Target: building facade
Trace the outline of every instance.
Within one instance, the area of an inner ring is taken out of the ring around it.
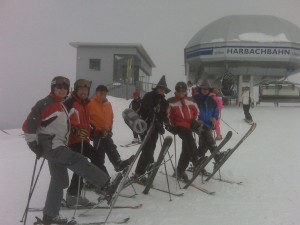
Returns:
[[[149,90],[149,79],[152,74],[152,68],[156,66],[141,44],[111,43],[95,43],[73,42],[69,44],[77,49],[76,62],[76,79],[82,78],[92,81],[91,94],[95,92],[96,87],[100,84],[106,85],[110,91],[110,95],[117,97],[120,97],[128,99],[131,97],[131,93],[136,90],[145,91]]]

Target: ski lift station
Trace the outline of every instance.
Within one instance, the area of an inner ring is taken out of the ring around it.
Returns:
[[[250,87],[250,91],[253,93],[253,86],[259,85],[259,101],[280,102],[300,102],[300,91],[297,85],[284,81],[287,77],[296,73],[300,72],[300,28],[288,21],[277,17],[266,15],[231,15],[219,19],[209,24],[196,33],[188,43],[184,49],[185,65],[185,71],[187,76],[187,80],[191,80],[194,84],[199,83],[204,79],[208,79],[214,88],[219,90],[226,103],[230,103],[232,99],[237,103],[241,102],[241,95],[242,87],[246,85]]]

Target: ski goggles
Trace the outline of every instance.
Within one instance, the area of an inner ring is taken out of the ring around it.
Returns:
[[[65,77],[59,76],[60,77],[56,77],[52,82],[51,85],[55,85],[54,86],[59,88],[60,87],[65,87],[69,88],[70,86],[70,81],[69,79]]]
[[[90,88],[92,83],[93,82],[84,79],[80,79],[78,80],[77,81],[77,86],[80,87],[85,87]]]
[[[63,82],[63,83],[56,84],[55,87],[55,88],[60,89],[64,89],[68,90],[69,89],[69,85],[67,83]]]

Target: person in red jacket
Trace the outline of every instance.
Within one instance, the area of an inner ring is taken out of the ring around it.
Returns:
[[[89,158],[93,164],[108,174],[105,166],[104,166],[102,157],[99,151],[98,151],[90,144],[90,140],[89,138],[92,130],[90,124],[90,117],[89,113],[87,109],[87,105],[89,102],[89,93],[91,85],[91,81],[83,79],[78,79],[74,84],[74,90],[71,95],[64,103],[69,113],[71,125],[71,130],[69,138],[68,145],[70,149],[83,155]],[[80,195],[83,185],[83,181],[82,177],[79,184],[79,177],[75,172],[73,174],[69,188],[67,189],[66,200],[66,204],[69,206],[77,205],[76,204],[85,206],[94,204],[86,198]]]
[[[192,132],[192,125],[193,121],[197,120],[199,110],[197,106],[187,95],[187,86],[185,82],[178,82],[175,87],[175,97],[170,100],[169,106],[167,112],[170,124],[165,128],[173,134],[177,134],[182,140],[182,151],[178,162],[177,171],[177,177],[182,180],[188,182],[188,177],[185,171],[188,166],[190,160],[192,157],[193,165],[197,164],[198,157],[197,156],[197,148]]]
[[[67,146],[70,130],[69,115],[66,108],[63,104],[63,102],[69,92],[70,82],[68,78],[61,76],[53,77],[51,84],[51,93],[46,97],[38,101],[32,109],[24,123],[22,128],[24,132],[25,139],[29,147],[36,155],[37,159],[40,157],[47,159],[51,177],[43,214],[43,223],[48,224],[66,224],[68,220],[60,216],[59,213],[63,196],[63,189],[67,187],[69,183],[68,170],[69,169],[83,177],[97,187],[97,192],[100,194],[105,186],[106,194],[105,198],[110,201],[116,189],[120,179],[113,184],[109,185],[110,178],[107,174],[91,163],[82,155],[76,152],[70,150]]]

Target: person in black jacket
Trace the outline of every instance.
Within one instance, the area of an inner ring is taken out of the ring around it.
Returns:
[[[139,111],[139,115],[140,115],[142,119],[146,121],[148,129],[149,129],[151,123],[154,118],[155,120],[155,127],[154,131],[150,135],[150,137],[145,145],[145,148],[143,148],[135,170],[135,177],[139,177],[146,172],[146,167],[150,164],[154,162],[154,157],[153,157],[156,146],[156,143],[158,139],[158,135],[161,134],[161,135],[165,132],[163,125],[168,123],[167,113],[168,103],[165,98],[165,94],[170,92],[170,90],[167,86],[165,78],[165,75],[163,75],[156,87],[149,92],[145,94],[143,98],[141,103],[141,107]],[[148,130],[140,137],[143,141],[148,131]],[[146,182],[146,179],[144,179],[140,182]]]
[[[139,91],[135,91],[134,93],[133,91],[133,99],[130,104],[129,107],[131,109],[138,113],[139,113],[139,111],[141,107],[141,103],[142,101],[140,97],[140,93]],[[135,132],[133,132],[134,139],[133,139],[132,143],[139,143],[139,141],[138,134]]]

